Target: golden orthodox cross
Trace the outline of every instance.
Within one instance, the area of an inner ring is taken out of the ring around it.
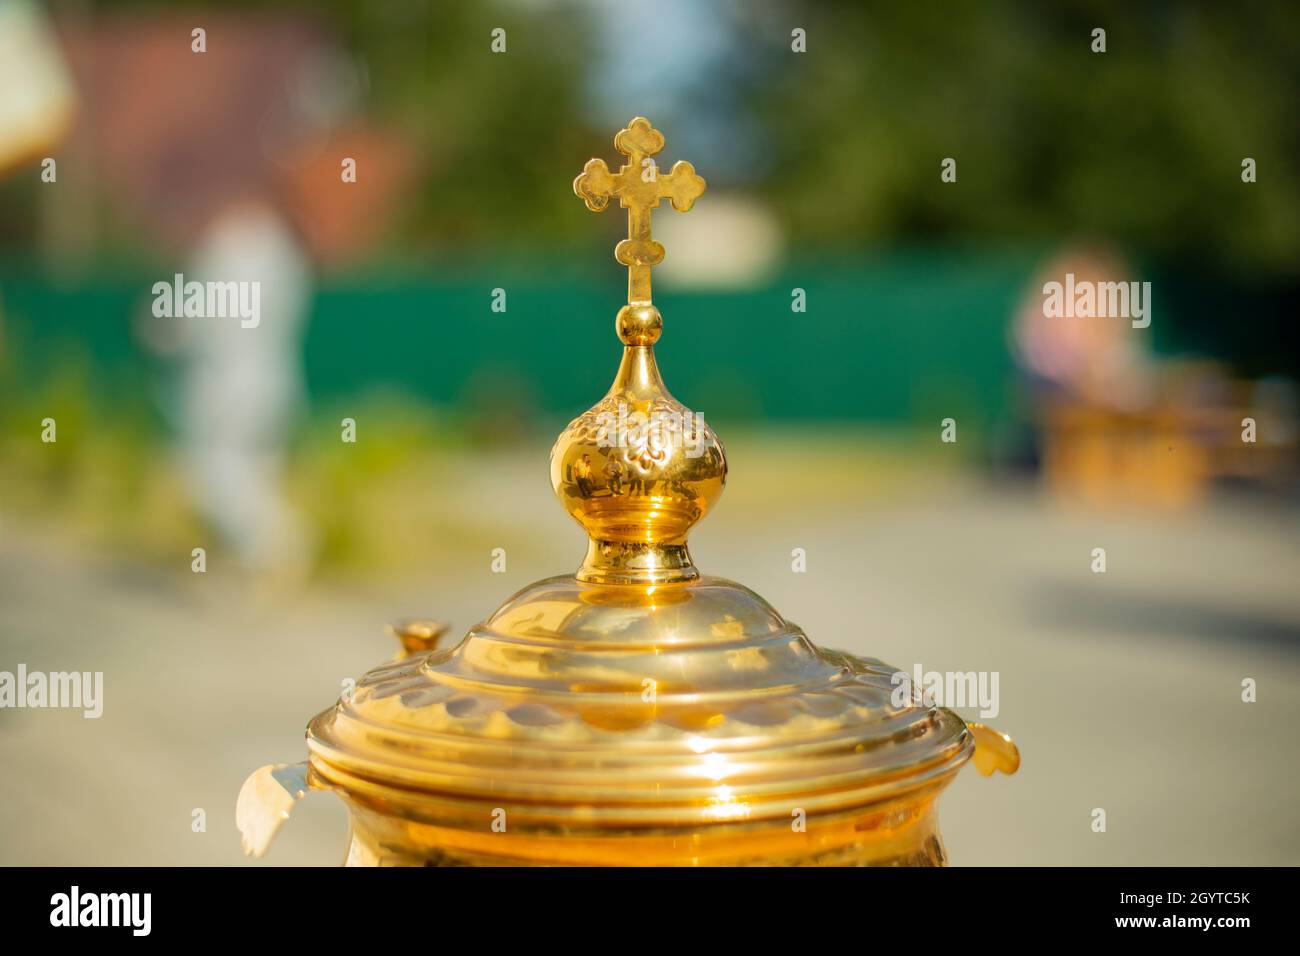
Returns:
[[[688,211],[707,186],[688,161],[677,161],[667,174],[660,173],[653,158],[664,146],[664,137],[643,117],[636,117],[614,137],[615,149],[629,158],[616,174],[611,172],[604,159],[592,158],[574,181],[574,190],[592,212],[603,210],[612,198],[617,198],[621,207],[628,210],[628,238],[619,242],[615,250],[615,260],[628,267],[628,303],[634,307],[651,303],[651,269],[664,259],[664,247],[651,237],[651,212],[665,198],[679,212]]]

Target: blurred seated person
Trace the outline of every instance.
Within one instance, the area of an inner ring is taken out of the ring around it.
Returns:
[[[1182,504],[1198,497],[1208,473],[1204,443],[1184,398],[1165,388],[1167,368],[1162,369],[1152,354],[1149,294],[1143,319],[1111,314],[1096,294],[1091,309],[1071,297],[1074,289],[1088,295],[1113,283],[1132,283],[1136,276],[1117,254],[1100,246],[1076,246],[1055,257],[1031,284],[1013,324],[1013,353],[1021,370],[1029,418],[1034,428],[1037,457],[1046,486],[1063,497],[1105,505],[1140,504]],[[1065,303],[1050,298],[1064,288]],[[1140,295],[1141,285],[1128,287]],[[1138,307],[1130,301],[1130,314]]]

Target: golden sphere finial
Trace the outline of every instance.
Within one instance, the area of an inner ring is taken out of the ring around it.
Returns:
[[[690,411],[668,393],[659,377],[650,346],[628,345],[618,376],[606,397],[570,424],[558,438],[551,455],[551,483],[563,507],[582,525],[591,539],[586,560],[577,575],[580,580],[602,583],[661,584],[698,578],[687,549],[687,532],[718,502],[725,485],[727,466],[723,445],[701,415]]]
[[[616,316],[616,330],[621,341],[627,346],[650,346],[657,342],[662,332],[663,322],[661,314],[653,305],[629,305],[624,306]]]

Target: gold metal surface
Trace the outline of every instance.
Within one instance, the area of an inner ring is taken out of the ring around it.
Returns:
[[[936,821],[936,796],[973,753],[985,773],[1016,771],[1020,758],[1009,738],[918,699],[898,699],[895,667],[819,648],[759,596],[735,582],[699,574],[687,550],[687,532],[720,500],[728,465],[714,432],[666,391],[652,353],[663,323],[650,301],[650,270],[664,255],[651,236],[650,211],[665,197],[679,210],[688,210],[705,186],[688,163],[677,162],[669,175],[643,176],[664,138],[639,116],[614,141],[630,161],[615,174],[593,159],[574,183],[575,192],[596,211],[616,197],[629,214],[629,235],[615,254],[629,269],[629,301],[615,320],[624,354],[608,394],[561,433],[551,454],[551,483],[561,503],[589,535],[587,554],[576,574],[546,579],[521,590],[454,647],[437,648],[443,625],[408,621],[393,627],[402,653],[364,676],[353,692],[309,722],[306,768],[265,767],[253,774],[240,796],[239,818],[248,851],[258,855],[307,789],[333,789],[348,803],[352,815],[351,864],[559,864],[592,865],[808,864],[939,865],[946,860]]]

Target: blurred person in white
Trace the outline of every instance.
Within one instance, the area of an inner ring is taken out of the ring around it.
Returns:
[[[194,507],[214,532],[213,542],[270,585],[292,584],[311,570],[316,556],[315,531],[294,504],[285,479],[291,438],[308,416],[302,347],[319,273],[355,262],[384,232],[405,191],[410,163],[404,137],[368,122],[360,115],[360,70],[308,16],[267,17],[251,10],[209,17],[208,32],[225,38],[195,62],[189,43],[175,43],[177,20],[122,15],[111,30],[68,27],[64,39],[95,122],[85,130],[92,162],[115,200],[160,248],[165,268],[152,288],[153,309],[144,301],[138,331],[150,349],[165,357],[162,411],[173,423],[178,458]],[[364,172],[352,181],[342,175],[343,156]],[[185,88],[178,93],[162,79],[185,76]],[[224,300],[210,293],[217,287],[239,291]],[[255,295],[256,315],[242,314]]]
[[[178,356],[184,364],[178,396],[181,457],[201,511],[246,568],[295,575],[308,569],[313,550],[307,531],[286,500],[280,482],[284,467],[286,436],[306,401],[300,349],[312,295],[312,272],[306,248],[274,206],[254,199],[234,202],[215,217],[199,239],[184,274],[186,282],[257,283],[259,314],[255,325],[234,317],[176,318]]]

